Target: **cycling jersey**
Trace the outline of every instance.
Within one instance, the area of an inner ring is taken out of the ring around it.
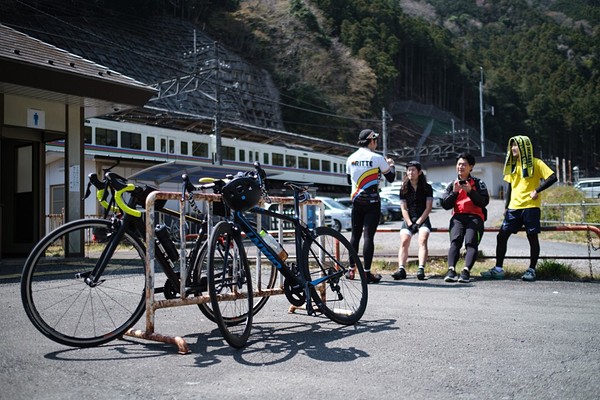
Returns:
[[[365,147],[361,147],[348,158],[346,165],[346,169],[352,183],[352,188],[351,197],[353,201],[360,196],[370,197],[369,202],[379,202],[378,190],[381,173],[386,174],[392,169],[382,155],[376,153]]]

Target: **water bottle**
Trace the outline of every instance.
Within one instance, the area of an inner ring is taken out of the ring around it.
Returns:
[[[269,233],[263,229],[262,229],[260,233],[260,235],[262,238],[267,244],[272,249],[276,252],[283,262],[287,259],[288,255],[288,254],[279,242]]]
[[[172,262],[176,262],[179,258],[179,254],[177,250],[175,245],[171,239],[167,226],[163,224],[158,224],[155,229],[155,235],[159,246],[163,252]]]

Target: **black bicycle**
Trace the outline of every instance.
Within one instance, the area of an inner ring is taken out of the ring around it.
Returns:
[[[284,277],[284,291],[287,299],[294,306],[305,306],[309,316],[321,312],[331,320],[341,324],[350,325],[359,321],[366,309],[368,298],[366,275],[357,253],[342,234],[328,227],[309,228],[300,218],[300,204],[310,198],[308,191],[312,183],[288,182],[284,184],[293,191],[294,215],[283,214],[256,206],[261,199],[269,202],[266,186],[266,175],[259,164],[255,162],[255,170],[234,177],[222,188],[222,200],[232,211],[230,218],[217,224],[212,231],[208,243],[208,286],[213,312],[221,333],[230,345],[237,348],[243,347],[249,338],[252,322],[250,294],[250,280],[247,257],[242,238],[243,233],[248,238]],[[278,242],[268,246],[266,239],[270,236],[264,232],[258,232],[253,221],[248,218],[249,213],[285,221],[292,223],[296,258],[292,261],[286,261],[287,253],[280,248]]]
[[[110,171],[116,164],[104,171],[104,179],[100,181],[96,174],[90,174],[86,197],[90,196],[90,186],[96,186],[97,198],[106,210],[104,218],[83,219],[70,222],[51,232],[37,244],[24,264],[21,286],[22,302],[28,317],[38,330],[52,340],[65,345],[79,347],[96,346],[120,337],[141,318],[145,310],[146,276],[145,272],[146,238],[145,213],[138,207],[144,207],[147,196],[156,188],[129,184],[126,179]],[[206,243],[207,236],[206,215],[185,215],[186,220],[200,227],[194,244],[185,256],[186,281],[184,286],[186,296],[207,296]],[[180,256],[183,240],[176,246],[164,226],[160,225],[156,228],[155,259],[167,278],[163,286],[155,286],[154,293],[162,293],[168,300],[180,296]],[[180,213],[164,207],[166,201],[156,201],[156,211],[179,218]],[[216,321],[209,302],[197,305],[207,318]],[[272,287],[275,283],[276,271],[265,270],[264,281]],[[205,186],[217,194],[222,186],[217,183]],[[123,199],[126,193],[130,194],[128,200]]]

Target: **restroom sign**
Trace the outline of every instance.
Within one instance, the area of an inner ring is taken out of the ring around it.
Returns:
[[[27,109],[27,127],[39,129],[45,129],[45,111],[41,110],[31,109]]]

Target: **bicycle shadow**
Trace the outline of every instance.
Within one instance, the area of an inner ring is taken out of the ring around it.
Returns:
[[[337,325],[323,317],[322,321],[317,321],[308,323],[298,322],[262,321],[254,325],[249,341],[243,349],[233,349],[223,339],[217,328],[209,335],[200,335],[194,345],[190,345],[190,349],[196,356],[196,366],[203,367],[212,365],[223,357],[233,357],[238,363],[248,366],[264,366],[280,364],[300,355],[308,356],[312,359],[327,362],[349,362],[361,358],[369,357],[369,353],[364,350],[352,346],[348,347],[330,346],[330,344],[358,334],[382,332],[388,330],[395,330],[400,328],[393,326],[397,321],[393,319],[377,320],[364,320],[355,325],[349,326]]]

